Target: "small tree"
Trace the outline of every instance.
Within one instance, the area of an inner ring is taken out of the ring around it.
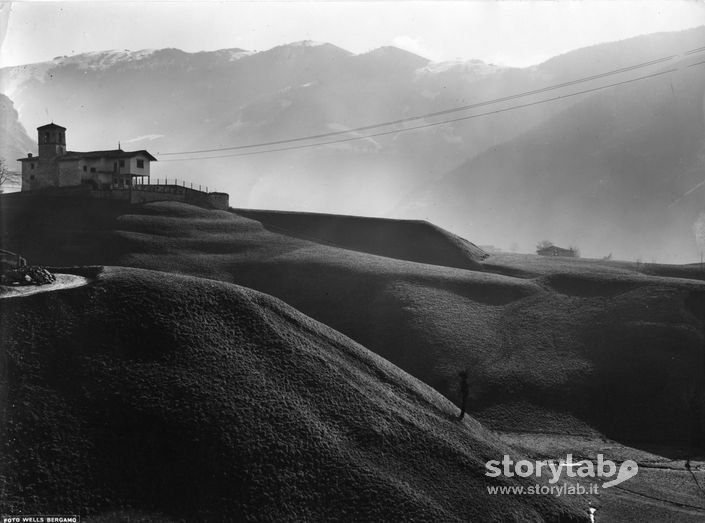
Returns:
[[[11,172],[10,172],[6,166],[4,159],[0,158],[0,186],[4,185],[8,180],[9,182]]]

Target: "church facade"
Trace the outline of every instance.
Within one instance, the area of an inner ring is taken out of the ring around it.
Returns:
[[[131,151],[124,151],[120,149],[84,152],[66,151],[66,127],[51,123],[37,128],[38,136],[38,157],[29,153],[27,157],[18,159],[22,166],[22,191],[37,190],[52,187],[65,187],[87,185],[95,189],[126,189],[135,184],[149,183],[150,171],[150,162],[157,160],[147,150]]]

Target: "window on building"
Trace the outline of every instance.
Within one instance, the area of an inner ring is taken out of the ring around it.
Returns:
[[[136,162],[137,168],[144,168],[144,160],[140,159],[139,158]]]
[[[95,167],[91,167],[90,170],[91,173],[95,173],[96,172],[96,168]]]
[[[45,143],[47,143],[48,144],[50,140],[50,134],[51,133],[47,132],[45,134]]]
[[[30,177],[30,180],[34,180],[35,178],[34,174],[33,176],[32,174]]]
[[[121,167],[125,167],[125,160],[120,160],[119,162],[119,166]]]
[[[113,178],[113,186],[117,186],[118,184],[118,180],[117,178]]]
[[[87,167],[85,164],[83,167],[83,171],[85,172],[87,171]]]
[[[30,166],[31,169],[35,169],[35,164],[33,163],[31,163]]]

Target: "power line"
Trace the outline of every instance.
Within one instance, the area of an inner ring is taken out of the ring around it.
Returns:
[[[677,55],[667,57],[595,75],[534,90],[477,103],[425,114],[350,129],[288,139],[244,145],[210,149],[175,152],[157,153],[160,156],[203,153],[254,148],[317,139],[370,130],[391,125],[397,125],[423,119],[464,111],[533,95],[613,75],[618,74],[668,61]]]
[[[684,55],[688,55],[703,51],[704,49],[705,51],[705,47],[699,47],[701,48],[696,48],[691,50],[684,53]]]
[[[664,75],[678,70],[676,68],[667,70],[623,81],[563,95],[515,106],[495,110],[483,113],[409,127],[365,135],[338,139],[321,142],[257,151],[223,155],[160,160],[162,162],[189,161],[211,159],[247,156],[302,149],[359,140],[421,129],[463,121],[485,116],[497,114],[559,100],[606,89]]]
[[[477,103],[425,114],[349,129],[274,141],[243,145],[209,149],[173,152],[156,153],[160,156],[206,153],[213,152],[249,149],[318,139],[365,131],[409,122],[464,111],[546,92],[558,89],[647,67],[670,61],[678,55],[669,56],[618,69],[565,82],[542,88]],[[705,47],[689,50],[684,54],[689,54],[704,51]]]

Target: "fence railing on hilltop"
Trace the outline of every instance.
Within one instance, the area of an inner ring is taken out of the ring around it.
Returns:
[[[151,179],[148,184],[138,184],[117,190],[127,194],[122,198],[128,200],[132,203],[144,203],[162,200],[175,200],[211,208],[226,210],[229,208],[229,197],[228,193],[210,192],[208,186],[198,185],[181,180],[165,178],[165,179],[155,179],[153,184]],[[116,194],[114,190],[112,194],[114,198]]]
[[[142,183],[133,185],[132,190],[146,190],[160,192],[170,192],[176,188],[187,189],[205,193],[209,193],[208,187],[200,184],[196,185],[191,182],[187,182],[184,180],[179,180],[176,178],[167,178],[161,179],[157,178],[154,182],[150,181],[146,184]]]
[[[174,178],[160,178],[145,184],[125,185],[121,187],[114,187],[110,185],[84,184],[73,186],[45,188],[40,191],[23,191],[2,195],[3,202],[8,199],[40,197],[45,198],[90,198],[138,203],[147,203],[165,200],[179,201],[208,208],[224,210],[229,210],[229,194],[222,192],[210,192],[209,187],[201,184],[195,184]]]

